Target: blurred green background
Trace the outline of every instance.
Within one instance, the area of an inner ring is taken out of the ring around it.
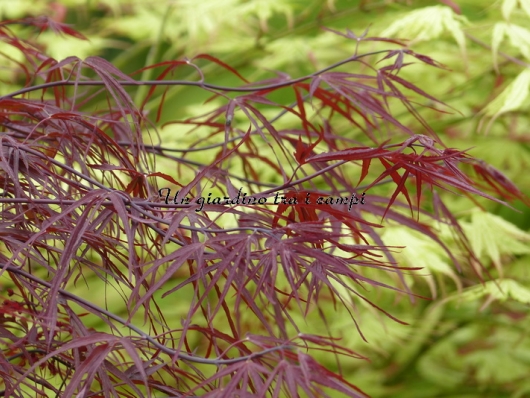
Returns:
[[[410,48],[447,66],[444,70],[417,63],[404,69],[400,75],[448,105],[446,114],[422,108],[421,114],[449,148],[470,149],[469,153],[503,171],[527,196],[530,192],[530,100],[530,74],[530,0],[380,1],[324,0],[191,0],[160,1],[92,0],[82,1],[0,0],[0,15],[2,20],[42,14],[59,16],[90,39],[86,42],[44,31],[38,40],[57,61],[73,54],[81,58],[98,54],[128,74],[150,64],[206,53],[221,59],[251,81],[275,77],[274,71],[281,71],[293,77],[303,76],[354,54],[356,42],[323,30],[322,26],[344,32],[347,28],[359,35],[369,28],[368,35],[410,39]],[[368,356],[371,361],[350,360],[341,362],[346,378],[374,397],[433,398],[523,397],[530,396],[530,323],[527,312],[530,301],[530,209],[521,202],[511,203],[519,212],[495,203],[478,200],[488,211],[480,211],[466,198],[453,195],[447,203],[460,222],[474,249],[494,278],[482,284],[472,270],[460,274],[441,249],[427,238],[395,225],[388,225],[382,237],[387,245],[406,245],[399,257],[405,266],[424,267],[423,271],[407,278],[414,292],[433,299],[412,302],[390,290],[373,290],[368,297],[409,326],[399,325],[369,307],[360,307],[356,315],[368,343],[361,341],[345,309],[334,310],[330,302],[327,314],[330,329],[348,347]],[[159,124],[202,114],[220,103],[203,104],[209,95],[193,87],[175,87],[168,90]],[[198,61],[208,82],[226,86],[242,84],[232,75],[214,63]],[[17,90],[23,82],[14,75],[12,62],[0,57],[1,95]],[[158,129],[165,144],[185,145],[181,127],[169,126]],[[186,300],[161,301],[161,308],[171,314],[186,313]],[[394,111],[402,123],[421,134],[422,127],[398,106]],[[306,326],[309,333],[327,334],[316,314],[308,316]],[[144,109],[155,118],[163,91],[159,87]],[[359,45],[359,53],[392,47],[389,43],[367,42]],[[193,68],[178,70],[171,79],[199,79]],[[459,253],[450,233],[440,226],[440,236]],[[149,89],[141,88],[132,93],[139,106]],[[318,360],[337,370],[334,356],[322,356]],[[22,56],[2,45],[1,50],[17,61]],[[344,127],[342,133],[362,142],[362,137]],[[263,167],[264,181],[274,182],[275,176]],[[156,79],[155,73],[145,70],[140,79]],[[289,117],[278,121],[289,126]],[[87,294],[77,285],[78,294]]]

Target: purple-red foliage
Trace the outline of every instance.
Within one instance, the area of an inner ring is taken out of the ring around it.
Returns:
[[[473,261],[477,261],[456,221],[436,193],[437,188],[501,201],[483,191],[488,189],[506,199],[523,198],[519,190],[498,171],[462,151],[445,147],[418,112],[417,106],[402,90],[439,103],[435,98],[399,76],[405,56],[439,68],[438,62],[404,48],[360,54],[297,80],[282,75],[263,82],[249,82],[234,69],[208,54],[147,67],[159,73],[155,81],[136,81],[103,59],[70,57],[60,62],[45,55],[34,43],[13,35],[10,24],[31,25],[84,39],[82,35],[66,25],[42,17],[0,23],[0,38],[23,53],[26,61],[17,64],[17,72],[25,87],[0,99],[0,184],[1,188],[0,259],[2,271],[15,286],[3,292],[0,307],[0,384],[3,396],[104,396],[137,397],[159,392],[167,396],[260,397],[298,396],[323,397],[332,389],[354,398],[367,396],[339,373],[334,373],[315,360],[313,353],[322,350],[339,359],[342,355],[365,360],[332,337],[304,334],[292,315],[298,311],[304,317],[317,309],[326,323],[322,305],[342,304],[352,312],[350,296],[366,302],[395,319],[364,295],[368,287],[383,287],[412,295],[403,281],[403,272],[415,270],[397,267],[391,248],[385,247],[379,235],[385,218],[423,233],[443,246],[458,268],[462,267],[429,225],[419,221],[420,216],[449,224]],[[145,142],[143,131],[153,128],[143,109],[161,85],[164,89],[156,120],[160,118],[168,88],[181,85],[195,86],[225,100],[225,105],[207,114],[173,122],[208,130],[219,144],[203,145],[201,140],[183,149]],[[119,291],[129,311],[122,317],[68,290],[89,276],[95,276]],[[240,188],[258,198],[267,198],[269,205],[175,204],[164,200],[167,186],[182,197],[204,197],[211,186],[232,199]],[[242,80],[240,87],[223,87],[208,83],[195,61],[199,59],[217,64]],[[159,306],[183,288],[190,293],[188,313],[184,319],[169,319]],[[389,104],[398,100],[424,127],[423,135],[414,132],[391,115]],[[363,205],[317,205],[319,197],[349,197],[352,192],[365,193]],[[336,119],[362,134],[372,145],[364,145],[336,133]],[[166,80],[176,68],[196,68],[200,81]],[[364,276],[366,267],[395,275],[395,286]],[[288,112],[300,121],[296,129],[278,129],[277,119]],[[130,87],[152,86],[138,107],[130,98]],[[82,320],[90,314],[108,325],[108,333],[88,328]],[[86,112],[88,102],[106,92],[108,108]],[[283,181],[280,185],[260,180],[263,166],[273,169]],[[369,193],[371,187],[385,183],[396,186],[389,198]],[[290,89],[296,101],[291,104],[273,102],[271,94]],[[372,75],[338,71],[342,65],[359,63]],[[385,41],[394,46],[402,43],[348,32],[340,35],[350,39]],[[219,215],[232,215],[238,226],[228,227],[217,221]],[[262,113],[263,106],[279,108],[279,116],[271,120]],[[482,181],[463,173],[460,163],[470,164]],[[228,172],[226,164],[240,163],[243,177]],[[174,175],[158,171],[156,164],[173,164]],[[209,163],[189,159],[196,152],[208,153]],[[236,111],[249,122],[242,131],[235,122]],[[259,152],[263,144],[273,149],[276,159]],[[395,62],[377,69],[377,57]],[[194,170],[194,179],[184,180],[182,170]],[[285,197],[285,202],[269,206],[276,194]],[[137,325],[139,314],[146,324]]]

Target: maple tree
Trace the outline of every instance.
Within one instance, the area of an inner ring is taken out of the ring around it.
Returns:
[[[367,395],[341,373],[340,364],[345,358],[367,359],[331,335],[314,334],[304,321],[328,324],[330,304],[346,309],[361,338],[366,338],[354,315],[358,306],[369,305],[396,322],[401,322],[371,296],[372,288],[389,288],[413,300],[417,297],[407,284],[406,276],[421,269],[399,266],[393,254],[398,248],[386,246],[380,236],[386,222],[400,224],[437,242],[458,270],[476,270],[482,266],[457,220],[438,192],[445,191],[497,201],[527,198],[500,171],[462,150],[447,147],[418,110],[417,98],[429,99],[437,111],[449,111],[442,102],[399,75],[413,60],[440,69],[443,65],[404,46],[399,40],[334,31],[348,41],[386,43],[390,49],[355,54],[342,61],[296,79],[283,75],[252,83],[222,60],[202,53],[190,59],[160,62],[128,75],[101,57],[52,59],[32,40],[15,35],[10,27],[20,24],[85,39],[81,32],[47,17],[5,21],[0,26],[0,38],[25,56],[16,72],[23,88],[0,97],[0,182],[3,189],[0,235],[2,271],[12,282],[0,309],[0,368],[4,396],[146,396],[157,392],[172,396],[341,396],[362,397]],[[167,89],[185,85],[207,93],[211,110],[158,126]],[[240,85],[222,86],[201,71],[204,64],[216,64],[239,79]],[[466,256],[457,257],[438,235],[433,222],[449,227]],[[397,103],[423,127],[421,135],[393,116],[390,104]],[[173,145],[160,138],[160,130],[177,125],[183,138]],[[101,282],[112,297],[97,305],[89,290]],[[171,75],[185,67],[196,71],[196,80],[170,80]],[[153,119],[145,107],[159,90],[165,90]],[[336,371],[314,359],[320,351],[336,357]],[[161,305],[169,301],[186,311],[168,314]],[[144,85],[149,88],[139,104],[131,94]],[[295,120],[290,128],[276,127],[282,116]],[[153,80],[135,80],[135,76],[148,71],[157,77]],[[342,133],[346,127],[357,132],[354,139]],[[106,327],[99,329],[88,325],[96,319]],[[119,300],[127,314],[115,312]],[[272,173],[264,179],[263,165]]]

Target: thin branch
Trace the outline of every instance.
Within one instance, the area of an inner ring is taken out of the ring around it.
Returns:
[[[498,51],[497,53],[508,60],[519,65],[523,66],[527,68],[530,68],[530,64],[501,51]],[[493,49],[490,45],[474,36],[468,33],[465,33],[466,37],[470,39],[472,41],[484,48],[491,50]]]
[[[390,50],[381,50],[354,56],[338,62],[322,69],[305,76],[270,85],[251,87],[234,87],[222,86],[201,82],[194,82],[182,80],[149,80],[143,81],[117,80],[116,83],[122,86],[191,86],[223,92],[255,92],[265,90],[272,90],[293,85],[315,77],[330,70],[365,57],[389,52]],[[71,81],[68,79],[31,86],[0,97],[0,101],[6,98],[12,98],[16,96],[30,92],[54,87],[65,86],[105,86],[109,83],[101,80],[87,81]]]
[[[161,351],[171,356],[175,360],[179,359],[191,362],[212,365],[227,365],[254,359],[276,351],[293,348],[289,345],[282,345],[263,350],[255,353],[237,358],[229,359],[222,359],[218,358],[212,359],[197,357],[171,349],[157,341],[157,340],[126,320],[78,296],[63,289],[59,288],[58,292],[66,298],[84,307],[88,307],[96,313],[103,314],[133,331],[152,344]],[[4,264],[3,266],[8,271],[22,276],[48,288],[52,288],[51,284],[31,274],[13,266]]]

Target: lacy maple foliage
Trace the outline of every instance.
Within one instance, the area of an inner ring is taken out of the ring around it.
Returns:
[[[0,184],[2,188],[0,228],[0,259],[3,273],[13,284],[2,295],[0,310],[0,384],[3,396],[150,396],[158,391],[169,396],[247,397],[326,396],[333,390],[351,398],[367,396],[348,379],[315,360],[314,354],[321,350],[336,358],[367,359],[342,345],[337,337],[309,333],[299,320],[316,313],[326,325],[325,307],[346,306],[362,338],[354,315],[356,303],[364,302],[402,323],[366,295],[367,288],[382,287],[413,297],[403,275],[416,269],[400,267],[379,234],[385,222],[395,222],[425,235],[442,245],[458,269],[478,261],[456,220],[441,200],[440,190],[494,200],[524,198],[519,190],[499,171],[463,151],[446,147],[423,119],[417,105],[403,90],[442,106],[438,100],[398,75],[408,58],[439,68],[444,67],[427,56],[414,53],[395,40],[334,32],[350,40],[387,42],[391,50],[355,54],[341,62],[297,79],[282,75],[266,81],[249,82],[236,70],[215,57],[203,54],[187,59],[163,62],[144,68],[159,73],[154,81],[136,80],[100,57],[52,59],[34,41],[15,36],[10,26],[21,24],[85,39],[82,34],[61,23],[39,17],[0,23],[0,38],[25,56],[16,66],[21,89],[0,97]],[[212,94],[210,101],[223,104],[210,112],[158,126],[161,130],[174,124],[189,128],[188,136],[201,132],[194,143],[181,147],[154,141],[167,90],[184,84]],[[113,304],[98,305],[93,293],[75,293],[76,285],[94,285],[94,278],[104,283],[127,313],[118,315]],[[196,63],[213,62],[241,80],[241,86],[218,86]],[[431,226],[433,220],[450,226],[468,258],[456,258]],[[397,102],[422,124],[424,132],[414,132],[392,115],[390,104]],[[195,81],[169,80],[173,70],[193,67],[201,79]],[[145,109],[159,89],[165,89],[155,120],[150,120]],[[135,104],[130,94],[140,86],[151,86],[141,104]],[[298,121],[295,128],[282,128],[278,122],[285,114]],[[344,127],[362,133],[365,143],[346,137]],[[391,276],[393,285],[371,276],[367,269]],[[387,197],[372,190],[382,184],[395,187]],[[167,312],[167,308],[186,306],[184,317]],[[294,103],[278,103],[276,93],[287,93]],[[263,177],[263,168],[273,172],[281,183]],[[96,97],[107,106],[89,108]],[[359,64],[367,73],[350,72]],[[278,109],[274,119],[265,110]]]

